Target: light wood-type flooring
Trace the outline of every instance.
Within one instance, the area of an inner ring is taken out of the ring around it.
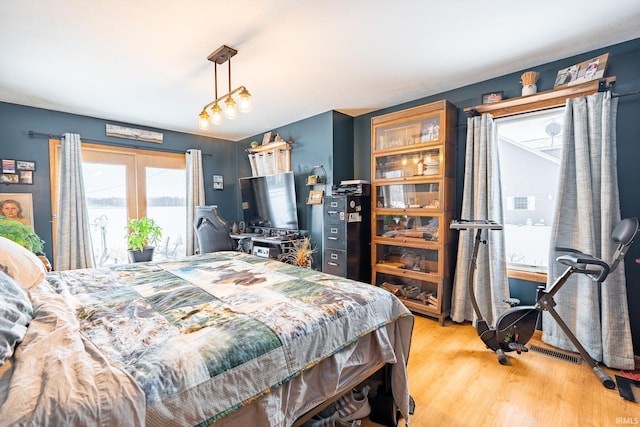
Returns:
[[[514,352],[507,353],[510,365],[500,365],[494,353],[486,348],[471,324],[459,324],[448,321],[443,328],[433,319],[416,315],[408,368],[410,392],[416,403],[415,413],[411,418],[411,427],[435,427],[512,426],[522,427],[537,426],[551,427],[598,426],[640,426],[640,404],[624,400],[616,389],[605,389],[586,362],[577,364],[538,352],[531,351],[518,355]],[[553,348],[541,342],[537,333],[529,343],[548,348]],[[378,427],[379,425],[364,419],[361,427]],[[619,371],[604,369],[614,380]],[[640,401],[640,389],[634,388],[636,400]],[[405,426],[402,419],[398,426]]]

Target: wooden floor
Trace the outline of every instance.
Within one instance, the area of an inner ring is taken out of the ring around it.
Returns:
[[[494,353],[486,348],[470,324],[447,323],[443,328],[434,320],[416,314],[408,368],[410,392],[416,403],[415,413],[411,418],[411,427],[443,426],[452,427],[490,426],[547,427],[640,425],[640,404],[627,401],[620,397],[618,390],[605,389],[586,362],[577,364],[538,352],[531,351],[518,355],[514,352],[507,353],[510,365],[500,365]],[[535,337],[528,343],[552,349]],[[376,427],[380,425],[364,419],[361,427]],[[605,369],[606,373],[615,379],[616,370]],[[636,400],[640,395],[635,387]],[[399,426],[404,426],[404,421],[400,421]]]

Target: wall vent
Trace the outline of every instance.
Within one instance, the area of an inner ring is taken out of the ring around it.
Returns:
[[[578,355],[571,354],[554,350],[547,348],[541,347],[534,345],[530,345],[530,350],[534,351],[553,357],[570,362],[576,364],[581,364],[582,358]]]

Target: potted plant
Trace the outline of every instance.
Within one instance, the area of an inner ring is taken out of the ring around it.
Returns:
[[[19,244],[37,255],[43,254],[44,250],[44,242],[35,232],[30,226],[23,224],[19,221],[2,216],[0,216],[0,235],[13,241]]]
[[[127,237],[128,253],[131,262],[136,262],[151,261],[153,257],[153,253],[155,246],[160,240],[162,236],[162,231],[161,227],[157,225],[153,219],[147,217],[143,217],[138,219],[129,219],[127,227],[128,231]]]

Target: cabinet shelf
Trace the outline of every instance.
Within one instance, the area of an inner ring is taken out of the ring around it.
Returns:
[[[396,265],[393,263],[381,263],[374,265],[378,271],[397,276],[413,278],[421,280],[431,281],[436,282],[440,280],[440,276],[437,271],[433,272],[427,271],[417,271],[410,268],[407,268]]]
[[[372,188],[372,243],[371,247],[372,265],[372,284],[393,290],[411,311],[437,318],[442,326],[449,313],[452,277],[453,235],[449,227],[455,207],[455,179],[456,107],[445,100],[373,118],[371,134],[372,158],[371,162]]]

